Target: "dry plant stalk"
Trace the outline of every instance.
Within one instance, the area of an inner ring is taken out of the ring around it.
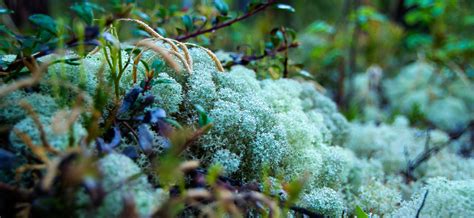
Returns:
[[[48,141],[44,127],[41,122],[38,116],[30,104],[23,100],[18,104],[26,110],[33,120],[39,131],[40,135],[40,139],[43,145],[47,151],[53,154],[59,154],[59,151],[58,151],[50,145],[49,141]]]
[[[180,164],[179,169],[179,170],[183,172],[187,172],[195,169],[199,167],[200,163],[199,161],[195,160],[190,160],[192,161],[187,161]]]
[[[155,43],[156,39],[148,38],[146,39],[140,40],[137,44],[137,46],[131,51],[133,52],[140,43],[144,42],[149,41],[154,45],[175,56],[181,61],[188,72],[191,73],[192,71],[192,67],[188,62],[183,55],[182,55],[176,50],[169,50],[165,48],[157,46],[157,45],[153,43],[154,41]],[[147,59],[147,63],[148,62],[157,55],[155,54]],[[141,58],[142,53],[152,48],[148,48],[144,50],[136,57],[140,56]],[[179,72],[178,70],[177,72]]]
[[[46,71],[47,68],[51,62],[52,61],[45,62],[40,65],[38,65],[38,64],[34,58],[32,58],[28,60],[25,59],[23,60],[26,67],[28,68],[32,75],[30,77],[18,80],[9,84],[0,87],[0,97],[2,97],[8,94],[9,93],[19,89],[29,87],[34,85],[38,83],[40,80],[44,71]]]
[[[180,66],[174,61],[169,52],[168,52],[164,49],[158,46],[151,42],[142,40],[135,45],[138,47],[143,47],[151,49],[157,53],[161,55],[161,56],[170,67],[177,72],[180,72]]]
[[[124,21],[133,22],[137,24],[143,28],[144,28],[144,30],[155,38],[161,39],[165,37],[162,36],[154,30],[148,25],[142,21],[137,19],[125,18],[121,18],[117,20],[120,21]]]
[[[211,58],[214,62],[218,70],[218,71],[223,72],[225,71],[221,63],[215,54],[210,50],[201,46],[191,43],[185,43],[185,45],[187,45],[200,48],[204,50]]]
[[[223,72],[225,71],[221,63],[213,52],[208,49],[198,45],[190,43],[183,43],[176,40],[164,37],[158,33],[152,28],[148,25],[142,21],[135,19],[127,18],[117,19],[120,21],[125,21],[132,22],[137,24],[153,37],[152,39],[162,40],[163,41],[171,46],[171,50],[166,49],[161,47],[160,51],[156,50],[154,47],[153,50],[163,56],[164,59],[169,63],[163,55],[165,51],[174,55],[183,62],[183,64],[188,72],[190,73],[192,72],[193,62],[192,58],[187,47],[187,45],[199,48],[204,50],[211,58],[214,62],[216,66],[218,71]],[[138,42],[137,45],[142,44],[144,40],[149,40],[149,39],[145,39]],[[181,48],[181,52],[183,52],[184,56],[180,54],[179,48]],[[151,48],[149,45],[145,47]],[[173,70],[175,68],[172,66]]]
[[[49,163],[50,160],[49,159],[47,156],[47,152],[45,148],[40,146],[35,145],[32,140],[30,136],[23,132],[15,128],[13,130],[16,135],[21,139],[32,152],[35,156],[39,158],[42,162],[47,163]]]

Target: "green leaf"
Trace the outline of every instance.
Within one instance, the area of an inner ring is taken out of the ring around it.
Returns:
[[[309,31],[317,33],[333,33],[335,32],[335,28],[331,25],[330,25],[324,21],[316,21],[309,25]]]
[[[260,0],[250,0],[250,2],[248,4],[246,9],[248,9],[245,11],[249,12],[254,10],[263,4]]]
[[[364,212],[360,206],[356,206],[355,211],[355,216],[358,218],[369,218],[368,214]]]
[[[226,21],[232,18],[229,16],[223,16],[219,15],[214,18],[214,23],[221,23]]]
[[[214,185],[219,177],[222,171],[222,166],[219,164],[215,164],[208,168],[208,173],[206,177],[207,184],[212,185]]]
[[[152,22],[151,21],[151,19],[149,15],[139,10],[135,10],[134,9],[133,14],[137,15],[140,19],[147,22],[148,23]]]
[[[182,129],[183,127],[175,120],[168,118],[164,118],[163,120],[167,123],[178,129]]]
[[[47,15],[41,14],[34,14],[29,17],[29,21],[31,22],[40,28],[48,31],[56,35],[57,33],[57,25],[54,19]]]
[[[464,24],[467,25],[474,25],[474,16],[470,15],[472,16],[468,16],[464,17]]]
[[[154,84],[170,84],[174,83],[174,80],[166,78],[157,78],[157,79],[153,81],[155,81]]]
[[[0,8],[0,15],[5,14],[9,14],[13,13],[13,11],[9,9],[1,7]]]
[[[286,35],[287,35],[290,41],[293,40],[297,39],[296,38],[296,31],[293,29],[289,28],[285,28]]]
[[[166,30],[163,28],[159,27],[158,26],[155,30],[161,35],[165,37],[166,37],[167,33],[166,35]]]
[[[0,24],[0,33],[5,33],[10,36],[13,37],[15,37],[15,34],[9,29],[4,25]]]
[[[193,27],[193,23],[192,19],[189,15],[186,15],[182,16],[182,21],[185,27],[186,31],[191,31]]]
[[[211,43],[210,39],[204,35],[200,35],[199,34],[198,39],[200,43],[200,45],[207,46],[209,46]]]
[[[303,180],[297,179],[296,179],[287,184],[284,188],[288,195],[287,201],[286,204],[288,206],[295,203],[299,198],[299,197],[303,190]]]
[[[105,9],[98,5],[93,3],[87,2],[83,2],[85,3],[77,3],[70,7],[70,9],[76,13],[84,22],[90,25],[91,24],[92,24],[94,17],[94,10],[102,12],[106,10]]]
[[[155,59],[152,63],[151,67],[154,71],[156,74],[160,72],[161,72],[161,71],[163,68],[165,64],[164,63],[161,59]]]
[[[199,127],[203,127],[211,123],[212,123],[212,119],[209,117],[208,116],[205,110],[202,106],[196,104],[195,107],[199,114],[199,119],[198,121]]]
[[[282,41],[283,42],[285,39],[285,37],[283,33],[279,28],[276,28],[271,31],[272,36],[271,37],[271,43],[273,43],[273,47],[278,47]]]
[[[163,7],[164,8],[159,8],[155,15],[158,16],[158,17],[163,19],[167,17],[168,13],[167,9]]]
[[[215,0],[214,3],[214,5],[219,12],[220,13],[225,16],[228,14],[229,7],[228,6],[223,0]]]
[[[278,9],[288,11],[294,13],[295,11],[295,9],[291,6],[287,4],[277,4],[276,7]]]
[[[145,68],[145,71],[148,72],[150,71],[150,68],[148,64],[145,60],[140,60],[140,64],[141,62],[142,64]]]
[[[141,29],[134,29],[133,31],[132,29],[132,34],[135,36],[148,38],[152,36],[147,32]]]

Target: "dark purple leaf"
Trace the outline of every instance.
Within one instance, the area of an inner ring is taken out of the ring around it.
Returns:
[[[141,124],[138,128],[138,139],[140,148],[147,154],[149,154],[152,150],[153,140],[153,136],[146,124]]]
[[[167,122],[163,119],[160,119],[157,123],[158,131],[161,136],[169,137],[173,131],[173,127]]]
[[[103,151],[107,150],[106,144],[103,138],[100,137],[96,139],[96,146],[99,152],[105,152]]]
[[[125,148],[122,153],[132,159],[138,158],[138,153],[136,147],[137,146],[129,146]]]
[[[162,141],[161,147],[166,150],[167,150],[171,147],[171,143],[169,139],[168,138],[164,138]]]
[[[121,140],[121,133],[119,128],[118,127],[114,127],[114,135],[110,143],[106,143],[104,139],[100,137],[96,139],[96,143],[97,149],[101,152],[108,153],[110,152],[116,147],[120,144]]]
[[[130,109],[137,99],[139,95],[142,91],[143,89],[138,86],[134,86],[130,91],[128,91],[123,100],[122,104],[119,109],[118,112],[120,114],[126,112]]]
[[[97,26],[87,26],[85,29],[85,40],[96,39],[99,35],[100,34],[99,27]]]
[[[161,108],[154,108],[146,112],[144,118],[144,122],[149,123],[156,123],[161,119],[166,118],[166,112]]]
[[[154,96],[150,94],[149,94],[147,95],[146,95],[142,101],[142,105],[145,107],[149,106],[154,103],[155,99],[155,96]]]
[[[16,158],[14,154],[8,151],[1,148],[0,149],[0,169],[6,169],[10,168],[14,165]]]
[[[114,127],[114,136],[109,144],[108,144],[111,149],[112,147],[112,149],[116,147],[120,144],[121,140],[121,133],[119,128],[118,127]]]

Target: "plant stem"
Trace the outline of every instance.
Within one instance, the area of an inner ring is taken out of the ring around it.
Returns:
[[[284,52],[290,49],[291,48],[295,48],[299,46],[300,44],[297,42],[290,43],[292,44],[282,46],[278,48],[265,53],[261,55],[254,55],[242,56],[239,61],[233,62],[229,65],[225,66],[228,67],[235,65],[246,65],[253,61],[259,60],[269,56],[273,56],[277,54],[277,53]]]

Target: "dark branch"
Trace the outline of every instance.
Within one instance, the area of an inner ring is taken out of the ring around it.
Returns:
[[[288,76],[288,59],[289,61],[288,54],[288,49],[285,49],[284,54],[285,56],[284,61],[283,65],[284,64],[283,78],[287,78]],[[283,31],[284,39],[284,46],[287,46],[288,44],[288,38],[286,33],[286,29],[283,27],[281,29],[282,33]]]
[[[206,33],[213,32],[217,30],[231,25],[235,23],[248,18],[265,9],[276,2],[276,0],[269,0],[268,2],[260,4],[259,6],[243,15],[236,18],[216,25],[210,28],[196,31],[192,33],[189,33],[175,37],[176,40],[183,41],[193,38]]]
[[[253,55],[243,56],[239,58],[237,58],[237,60],[232,62],[225,66],[228,67],[236,65],[248,65],[250,62],[255,61],[262,59],[266,57],[270,57],[274,56],[278,53],[283,52],[285,52],[290,49],[298,47],[300,45],[298,42],[294,42],[288,45],[285,45],[273,50],[267,51],[263,54],[259,55]]]
[[[422,202],[418,210],[417,211],[416,216],[414,217],[419,218],[421,211],[424,206],[428,193],[429,190],[427,190],[424,195]]]
[[[417,167],[418,167],[423,163],[430,159],[433,155],[435,155],[440,151],[451,143],[456,140],[463,135],[463,133],[467,131],[471,128],[472,128],[473,123],[470,124],[470,125],[461,131],[455,133],[450,135],[450,139],[445,143],[439,146],[437,146],[430,148],[429,145],[430,140],[430,136],[429,131],[427,137],[425,144],[425,148],[423,152],[414,159],[416,160],[410,161],[409,160],[408,165],[407,169],[401,173],[406,176],[407,180],[416,180],[416,179],[413,174],[413,173]]]

